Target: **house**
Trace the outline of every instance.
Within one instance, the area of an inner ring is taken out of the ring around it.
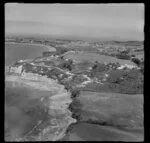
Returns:
[[[125,67],[130,69],[137,68],[139,68],[137,66],[133,65],[123,64],[125,65],[121,65],[121,66],[117,68],[117,69],[121,70],[119,69],[124,69]]]
[[[20,66],[14,67],[10,67],[10,72],[15,72],[13,73],[21,74],[22,72],[22,68],[23,66],[21,64]]]

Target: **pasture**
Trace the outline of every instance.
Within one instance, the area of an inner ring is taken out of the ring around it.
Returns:
[[[101,63],[117,63],[117,62],[121,65],[127,64],[131,65],[135,65],[132,61],[128,60],[117,59],[117,58],[111,56],[101,55],[97,53],[81,52],[70,52],[72,53],[68,53],[64,54],[64,58],[75,60],[77,63],[84,61],[88,61],[93,62],[97,61]]]
[[[76,97],[76,99],[73,104],[73,109],[75,109],[76,114],[80,115],[80,121],[97,123],[98,124],[103,124],[115,127],[119,127],[121,129],[134,129],[143,128],[143,95],[141,94],[130,95],[126,94],[109,93],[101,92],[96,92],[80,91],[80,96]]]

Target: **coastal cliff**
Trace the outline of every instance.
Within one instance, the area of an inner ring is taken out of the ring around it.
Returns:
[[[21,74],[21,73],[17,71],[21,71],[19,66],[18,68],[14,68],[16,69],[12,71],[16,74],[7,75],[5,81],[8,82],[13,83],[14,88],[15,87],[22,86],[34,89],[40,91],[44,91],[49,92],[49,96],[44,97],[44,96],[39,97],[35,95],[34,96],[33,98],[39,98],[42,103],[49,109],[48,112],[49,116],[51,117],[49,121],[49,125],[44,127],[38,134],[34,136],[34,140],[32,137],[32,140],[41,141],[54,141],[59,140],[66,135],[65,134],[65,133],[69,125],[76,122],[76,120],[71,117],[72,115],[71,111],[68,108],[70,104],[72,101],[71,97],[71,93],[66,91],[64,88],[64,86],[57,83],[56,81],[46,77],[47,76],[41,76],[37,74],[31,73],[25,73],[25,72]],[[18,139],[15,140],[19,140],[22,141],[27,140],[25,141],[31,140],[30,136],[31,132],[27,134],[22,138]],[[36,125],[36,129],[38,125]]]
[[[46,122],[38,120],[32,130],[19,139],[14,140],[29,141],[56,141],[60,140],[70,141],[74,138],[84,140],[91,140],[91,136],[86,136],[87,134],[92,135],[92,140],[111,140],[116,141],[120,140],[125,141],[134,140],[143,140],[143,101],[142,87],[143,83],[143,77],[139,70],[131,66],[122,66],[111,63],[109,64],[105,64],[84,62],[78,63],[72,62],[67,59],[63,59],[55,56],[51,56],[47,57],[42,57],[28,61],[19,61],[14,65],[6,69],[8,73],[4,81],[12,83],[13,87],[25,87],[31,89],[34,94],[27,94],[33,99],[39,99],[40,101],[47,109],[48,118]],[[39,107],[38,109],[33,105],[33,110],[30,114],[34,113],[34,110],[39,111]],[[137,130],[141,132],[140,135],[136,133]],[[111,134],[113,134],[113,138],[108,138]],[[134,134],[132,134],[133,130],[136,130]],[[97,134],[101,131],[101,135]],[[68,136],[69,139],[64,138]]]

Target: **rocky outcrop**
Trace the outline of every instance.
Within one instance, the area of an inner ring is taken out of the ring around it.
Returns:
[[[41,99],[41,102],[43,102],[43,104],[49,108],[49,111],[48,111],[50,118],[49,123],[43,128],[41,130],[38,134],[34,136],[34,140],[32,137],[32,140],[37,141],[54,141],[59,140],[64,136],[67,129],[69,125],[76,122],[76,120],[71,117],[72,115],[71,111],[68,108],[69,105],[72,101],[71,97],[71,93],[70,93],[65,90],[63,85],[59,85],[56,81],[49,79],[46,77],[31,73],[24,73],[21,75],[11,75],[7,76],[5,80],[13,83],[14,86],[24,86],[37,90],[47,91],[50,92],[49,97],[44,97],[44,95]],[[31,130],[31,133],[28,133],[24,138],[18,139],[21,141],[30,141],[30,134],[33,132],[34,132],[34,128],[32,132]],[[38,128],[39,125],[38,124],[36,128]]]
[[[70,93],[66,92],[59,92],[59,93],[54,95],[51,97],[49,97],[49,115],[53,117],[53,119],[51,121],[52,126],[47,127],[41,132],[39,136],[41,141],[55,141],[60,139],[65,136],[65,133],[70,124],[74,123],[77,121],[71,117],[72,115],[71,111],[67,109],[69,105],[72,101],[70,97]],[[53,130],[58,130],[53,134],[52,135]]]

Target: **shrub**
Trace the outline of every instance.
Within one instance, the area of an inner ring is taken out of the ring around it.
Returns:
[[[121,52],[115,56],[119,59],[124,59],[129,60],[130,58],[129,53],[128,55],[129,51],[123,51]]]
[[[131,59],[136,65],[140,66],[141,62],[138,58],[133,58]]]
[[[120,83],[121,82],[121,78],[124,74],[124,71],[122,70],[112,70],[110,73],[109,77],[107,79],[108,82],[113,83]]]
[[[123,59],[128,60],[130,59],[130,56],[128,55],[122,54],[121,54],[117,55],[118,60],[119,59]]]
[[[143,91],[143,75],[139,72],[141,71],[135,70],[131,70],[127,72],[125,72],[124,76],[124,80],[121,82],[120,87],[120,91],[121,89],[123,93],[127,93],[129,94],[133,93],[131,94],[142,93]]]
[[[66,60],[61,63],[60,66],[62,68],[67,69],[71,71],[73,67],[73,62],[70,58],[67,62]]]
[[[50,51],[46,51],[41,54],[46,57],[49,56],[54,55],[56,53],[51,51]]]
[[[80,90],[76,89],[72,89],[71,92],[71,97],[74,98],[78,96],[79,96],[80,92]]]
[[[135,57],[134,53],[133,55],[132,53],[131,57]]]
[[[100,73],[106,71],[107,70],[107,66],[105,64],[101,63],[99,63],[96,61],[92,68],[91,73],[90,77],[91,75],[91,77],[98,76],[99,76]]]
[[[140,68],[141,73],[144,74],[144,65],[145,64],[141,63]]]
[[[56,54],[59,55],[63,54],[68,51],[68,49],[61,47],[55,47],[56,49]]]
[[[71,91],[72,89],[72,88],[71,84],[67,81],[68,82],[64,81],[66,82],[62,81],[64,86],[67,91]]]
[[[23,65],[23,70],[25,70],[27,72],[31,72],[33,70],[33,66],[31,64],[27,63]]]

